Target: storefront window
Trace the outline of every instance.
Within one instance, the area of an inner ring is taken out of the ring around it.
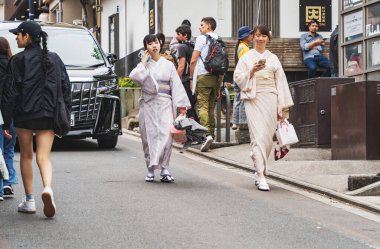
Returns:
[[[345,9],[359,5],[363,3],[363,0],[343,0],[343,4],[344,8]]]
[[[360,38],[363,36],[363,11],[361,10],[356,12],[348,14],[343,17],[344,29],[344,41],[347,42],[355,39]]]
[[[367,41],[367,52],[368,50],[367,57],[367,65],[368,69],[380,67],[380,52],[379,54],[380,48],[380,37],[378,37]]]
[[[380,34],[380,3],[379,3],[372,5],[368,6],[367,11],[366,30],[366,35],[368,36],[376,34]]]
[[[354,43],[356,44],[352,44],[345,46],[345,50],[344,71],[344,75],[349,75],[356,74],[362,71],[363,71],[363,56],[362,51],[363,53],[362,44],[360,43]]]

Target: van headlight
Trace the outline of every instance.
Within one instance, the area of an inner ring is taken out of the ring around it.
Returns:
[[[116,90],[117,88],[117,79],[109,79],[105,80],[102,80],[98,82],[97,94],[98,93],[105,93],[109,91]]]

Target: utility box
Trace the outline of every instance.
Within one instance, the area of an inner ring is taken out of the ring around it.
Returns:
[[[365,81],[333,86],[331,89],[331,133],[332,137],[331,150],[333,160],[376,160],[380,159],[380,81]]]
[[[331,93],[330,95],[331,86],[350,82],[354,82],[355,78],[341,78],[319,77],[290,83],[290,88],[294,103],[294,106],[290,108],[290,122],[294,125],[299,141],[295,146],[306,146],[329,147],[331,144]]]

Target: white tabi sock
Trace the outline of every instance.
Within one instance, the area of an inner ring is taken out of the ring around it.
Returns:
[[[166,168],[162,168],[160,175],[162,176],[165,175],[170,175],[170,173]]]
[[[150,167],[149,169],[148,167],[148,172],[147,176],[152,177],[154,177],[154,167]]]

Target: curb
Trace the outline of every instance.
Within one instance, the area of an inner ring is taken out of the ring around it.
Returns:
[[[276,180],[295,186],[328,196],[333,198],[353,205],[376,213],[380,213],[380,207],[370,203],[364,201],[358,200],[348,195],[344,194],[325,188],[308,183],[286,176],[277,173],[269,170],[270,174],[268,178]],[[253,169],[248,165],[234,161],[225,158],[214,156],[214,155],[202,152],[193,148],[188,148],[186,151],[220,163],[229,165],[246,171],[253,172]],[[140,134],[124,129],[123,128],[123,133],[137,137],[140,137]],[[180,145],[173,143],[173,147],[179,149],[183,148]]]

